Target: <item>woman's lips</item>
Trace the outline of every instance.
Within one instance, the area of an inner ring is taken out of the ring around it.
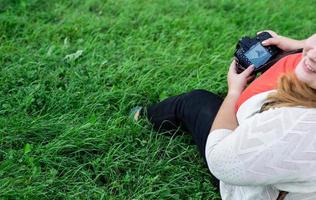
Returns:
[[[303,63],[303,67],[306,72],[311,73],[316,73],[316,70],[311,67],[307,62],[306,59]]]

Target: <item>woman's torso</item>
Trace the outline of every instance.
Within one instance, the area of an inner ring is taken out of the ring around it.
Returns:
[[[257,94],[271,90],[276,88],[277,84],[277,80],[281,75],[286,73],[293,72],[295,68],[301,59],[302,57],[302,53],[297,53],[285,57],[281,59],[259,77],[254,80],[243,92],[238,100],[237,104],[236,105],[236,112],[242,104],[247,100],[253,96]]]
[[[247,123],[248,120],[257,114],[269,94],[273,92],[276,87],[278,77],[284,73],[292,72],[302,57],[301,53],[288,56],[282,59],[273,66],[253,82],[243,93],[239,99],[236,107],[238,123],[240,124]],[[227,184],[221,181],[220,186],[222,199],[226,200],[231,199],[238,200],[265,199],[263,200],[276,199],[281,189],[290,192],[285,199],[288,200],[309,200],[316,199],[316,182],[281,183],[277,185],[257,186],[252,187],[248,186],[236,186]],[[307,151],[316,149],[313,147],[311,149],[306,148]],[[304,108],[299,111],[305,113]],[[297,153],[304,153],[300,149]],[[311,160],[307,161],[311,163]],[[297,117],[299,117],[299,113]]]
[[[263,131],[267,136],[266,141],[260,141],[269,146],[274,140],[287,140],[290,142],[282,144],[288,147],[285,149],[280,147],[280,151],[271,150],[271,152],[277,152],[278,156],[274,154],[270,157],[266,157],[261,163],[271,169],[271,173],[280,170],[291,170],[290,174],[295,174],[295,177],[299,177],[300,180],[287,183],[274,184],[263,186],[238,186],[227,184],[221,181],[220,186],[221,195],[223,200],[256,200],[260,199],[265,200],[275,200],[281,190],[290,192],[285,199],[288,200],[316,200],[316,169],[316,156],[316,129],[315,132],[315,137],[311,136],[311,127],[316,127],[315,125],[316,109],[311,109],[300,107],[295,107],[291,108],[284,108],[272,110],[268,110],[266,114],[271,113],[269,118],[274,122],[273,126],[277,133],[285,136],[276,137],[264,130]],[[255,95],[250,98],[241,105],[237,113],[238,121],[240,125],[248,124],[259,120],[252,120],[255,119],[261,118],[260,114],[257,114],[269,94],[276,90],[270,90],[265,92]],[[312,113],[311,126],[308,125],[309,121],[306,121],[306,127],[305,124],[297,126],[301,128],[287,136],[283,131],[282,127],[293,125],[296,120],[308,113]],[[285,166],[283,161],[278,163],[280,157],[287,156],[289,165]],[[254,143],[258,142],[256,136],[257,132],[251,135],[251,130],[248,139],[251,139]],[[256,173],[256,166],[248,169],[255,173]],[[308,133],[305,139],[302,135],[308,132],[304,129],[309,129],[309,136]],[[263,129],[271,130],[271,126],[267,127],[263,124]],[[268,118],[264,118],[264,124]],[[305,162],[305,166],[301,164]],[[264,175],[260,176],[264,179]],[[260,149],[255,150],[260,152]],[[282,165],[277,164],[282,162]],[[255,126],[249,126],[253,128]],[[287,139],[283,137],[289,137]],[[277,117],[279,115],[282,117]]]

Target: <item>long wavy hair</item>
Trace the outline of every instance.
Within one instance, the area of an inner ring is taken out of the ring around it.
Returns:
[[[294,73],[291,73],[282,75],[278,80],[277,87],[277,91],[269,95],[266,102],[264,103],[259,112],[265,111],[271,108],[288,107],[292,107],[301,106],[309,108],[316,108],[316,90],[312,88],[307,84],[299,80]]]

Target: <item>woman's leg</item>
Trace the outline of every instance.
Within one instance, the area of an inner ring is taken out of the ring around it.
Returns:
[[[194,141],[198,148],[205,161],[205,147],[208,135],[216,115],[220,107],[223,100],[222,98],[208,91],[204,90],[193,90],[193,91],[169,98],[159,103],[153,105],[147,108],[144,113],[153,125],[155,130],[162,131],[168,131],[175,130],[180,127],[184,131],[191,133]],[[217,186],[219,180],[215,181],[215,186]]]
[[[208,134],[213,122],[222,102],[222,98],[208,91],[204,90],[193,90],[193,91],[169,98],[151,106],[146,109],[145,113],[147,117],[153,125],[155,130],[162,131],[170,131],[175,130],[180,127],[181,130],[191,133],[194,141],[198,147],[201,154],[205,159],[205,147]]]

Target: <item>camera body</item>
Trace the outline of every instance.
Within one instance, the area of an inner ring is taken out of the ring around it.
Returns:
[[[263,32],[252,38],[245,36],[247,37],[242,37],[239,41],[236,46],[236,49],[234,55],[236,59],[237,65],[237,72],[239,73],[246,69],[248,67],[253,64],[255,68],[253,73],[262,72],[264,71],[271,66],[270,60],[271,61],[279,55],[282,51],[282,50],[275,46],[262,46],[261,42],[272,37],[268,32]]]

